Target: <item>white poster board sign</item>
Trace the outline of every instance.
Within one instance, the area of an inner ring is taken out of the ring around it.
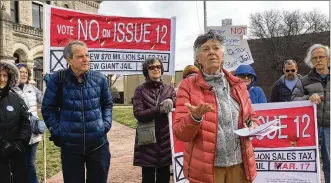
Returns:
[[[240,25],[236,26],[211,26],[206,29],[209,30],[214,30],[215,32],[223,37],[224,41],[225,50],[224,61],[223,67],[228,71],[232,71],[236,70],[239,66],[243,64],[247,65],[253,63],[255,63],[254,62],[247,40],[242,39],[242,36],[247,35],[247,26],[243,25]]]
[[[239,45],[230,46],[226,46],[225,48],[224,57],[224,61],[223,67],[229,71],[231,71],[236,70],[239,66],[243,64],[247,65],[253,63],[254,63],[253,57],[252,57],[251,53],[247,40],[241,40]]]

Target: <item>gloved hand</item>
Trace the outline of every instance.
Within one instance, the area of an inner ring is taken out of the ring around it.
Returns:
[[[167,113],[171,112],[171,111],[173,107],[173,101],[171,99],[168,99],[164,100],[164,101],[160,103],[160,112],[163,113]]]
[[[9,142],[5,140],[1,140],[0,145],[0,154],[3,156],[8,156],[14,152],[15,151],[15,147]]]
[[[18,152],[24,152],[25,150],[25,144],[23,140],[18,140],[14,142],[13,145],[17,153]]]

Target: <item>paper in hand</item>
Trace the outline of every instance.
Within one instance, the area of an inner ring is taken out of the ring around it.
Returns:
[[[240,136],[264,136],[270,134],[270,133],[275,131],[281,128],[281,127],[276,124],[278,124],[280,120],[278,119],[276,119],[274,120],[264,124],[260,125],[253,129],[246,128],[238,129],[233,132]]]

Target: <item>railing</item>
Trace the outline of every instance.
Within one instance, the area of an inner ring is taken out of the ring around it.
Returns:
[[[16,32],[30,35],[37,36],[42,38],[43,36],[43,30],[41,29],[29,26],[26,25],[13,23],[13,30]]]

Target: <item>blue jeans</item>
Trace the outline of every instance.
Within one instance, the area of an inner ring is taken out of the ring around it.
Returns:
[[[36,159],[36,155],[37,149],[39,142],[35,143],[30,145],[28,145],[26,155],[28,169],[29,175],[29,182],[32,183],[38,183],[38,180],[36,170],[36,162],[35,164]]]
[[[320,127],[319,130],[319,136],[321,139],[321,151],[323,167],[322,168],[324,173],[325,181],[327,183],[331,182],[330,181],[330,128],[326,128]]]
[[[106,183],[107,181],[110,163],[111,156],[109,150],[109,143],[107,142],[99,148],[93,151],[88,154],[74,154],[70,152],[63,151],[61,147],[61,158],[62,162],[63,178],[65,183],[85,183],[85,165],[86,167],[86,177],[87,175],[86,182],[89,183]]]

